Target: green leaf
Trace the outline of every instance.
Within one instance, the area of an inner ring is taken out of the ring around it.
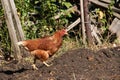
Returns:
[[[51,2],[56,2],[56,0],[51,0]]]
[[[63,2],[63,6],[64,5],[68,8],[69,8],[73,5],[71,3],[67,2]]]
[[[72,16],[70,13],[66,15],[69,17],[73,17]]]
[[[35,4],[39,3],[39,1],[35,1]]]

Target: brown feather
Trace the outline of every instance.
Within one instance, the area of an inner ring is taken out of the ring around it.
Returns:
[[[26,49],[27,47],[27,50],[31,52],[33,55],[34,53],[36,57],[37,56],[40,60],[44,61],[42,60],[47,60],[49,58],[48,55],[51,56],[57,51],[58,51],[58,50],[62,44],[62,39],[63,41],[62,37],[65,35],[66,35],[67,32],[64,28],[63,30],[59,30],[55,32],[52,36],[49,36],[41,38],[31,40],[27,40],[18,42],[18,45],[21,45],[25,47]]]

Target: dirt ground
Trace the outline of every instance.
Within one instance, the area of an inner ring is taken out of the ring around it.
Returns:
[[[37,68],[38,66],[39,70],[33,70],[30,65],[32,65],[27,61],[23,61],[19,63],[18,63],[15,61],[10,62],[0,66],[0,80],[120,80],[120,47],[114,47],[116,48],[102,49],[100,50],[95,52],[91,50],[87,49],[79,49],[73,50],[66,52],[61,56],[55,59],[51,62],[48,64],[53,64],[49,67],[47,67],[44,65],[39,61],[37,61]]]

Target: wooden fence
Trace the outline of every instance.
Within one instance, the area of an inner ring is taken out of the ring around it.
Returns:
[[[16,43],[21,40],[24,40],[24,36],[21,24],[19,18],[17,14],[17,11],[15,5],[14,0],[1,0],[2,5],[4,10],[5,19],[6,19],[7,26],[9,33],[13,48],[14,52],[14,57],[17,59],[21,59],[21,51],[19,47]]]

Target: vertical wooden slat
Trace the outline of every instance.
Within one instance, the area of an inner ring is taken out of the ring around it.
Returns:
[[[83,4],[83,0],[80,0],[80,5],[81,17],[82,30],[83,40],[83,44],[86,44],[86,36],[85,29],[84,16],[84,11]]]
[[[15,5],[14,0],[8,0],[10,5],[10,8],[12,12],[14,20],[14,26],[15,28],[18,41],[26,40],[25,39],[24,34],[22,28],[20,20],[17,14],[16,6]],[[22,48],[22,47],[20,47],[21,55],[24,55],[22,54],[27,52]]]
[[[16,32],[14,26],[13,20],[12,17],[13,19],[12,14],[9,3],[8,1],[10,0],[1,0],[3,8],[4,8],[4,12],[5,16],[8,29],[11,41],[14,47],[15,54],[14,55],[16,59],[20,59],[21,58],[20,49],[18,45],[16,43],[18,42]]]
[[[24,35],[21,24],[19,18],[17,14],[17,11],[15,5],[14,0],[8,0],[10,5],[13,16],[15,20],[14,19],[15,25],[14,27],[16,28],[16,32],[18,33],[18,39],[20,40],[24,40]]]
[[[90,21],[89,15],[88,4],[88,0],[83,0],[84,6],[84,14],[85,24],[86,30],[87,40],[89,45],[93,45],[93,38],[91,34]]]

